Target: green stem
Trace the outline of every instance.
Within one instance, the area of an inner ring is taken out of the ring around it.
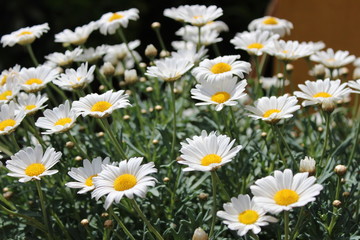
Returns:
[[[338,218],[337,211],[338,213],[338,208],[334,206],[333,207],[332,215],[331,220],[328,229],[329,236],[331,236],[333,229],[335,226]],[[335,197],[335,200],[338,200],[339,198],[341,186],[341,177],[339,176],[338,175],[337,182]]]
[[[15,137],[15,133],[14,132],[10,134],[9,135],[9,136],[12,142],[16,152],[20,150],[21,148],[19,146]]]
[[[320,168],[325,167],[327,165],[328,161],[327,162],[324,167],[323,164],[322,166],[322,162],[325,155],[328,142],[330,127],[330,115],[331,117],[330,113],[325,113],[326,125],[325,139],[322,152],[321,157],[319,163],[319,165],[318,165]]]
[[[32,49],[32,48],[31,44],[27,44],[26,47],[27,50],[30,56],[32,61],[36,68],[39,64]]]
[[[46,209],[43,193],[41,187],[40,181],[39,180],[35,180],[36,185],[39,197],[41,207],[43,218],[44,223],[47,230],[47,234],[49,239],[53,239],[50,231],[51,231],[49,227],[49,223],[47,214]]]
[[[134,199],[130,199],[131,203],[132,203],[133,207],[140,217],[144,222],[148,228],[155,236],[158,240],[164,240],[160,233],[156,230],[148,220],[144,214],[141,210],[138,205]]]
[[[284,211],[284,232],[285,238],[283,239],[288,240],[289,240],[289,213],[288,211]]]
[[[275,125],[275,129],[277,130],[278,134],[280,137],[287,150],[288,151],[290,156],[292,160],[292,164],[297,164],[294,157],[288,144],[283,135],[281,131],[277,125]]]
[[[260,82],[261,72],[259,61],[259,59],[261,57],[258,56],[254,56],[255,61],[256,73],[256,79],[254,79],[254,93],[253,93],[256,99],[258,96]]]
[[[217,183],[219,183],[220,187],[220,191],[222,191],[222,192],[225,196],[226,197],[226,201],[229,201],[231,198],[226,189],[224,184],[223,184],[221,180],[216,172],[217,171],[214,171]]]
[[[51,211],[51,214],[54,218],[57,223],[61,229],[62,233],[66,234],[65,235],[65,238],[69,240],[71,240],[72,239],[67,229],[62,222],[55,212]]]
[[[251,237],[255,240],[259,240],[259,237],[257,235],[252,232],[252,230],[250,230],[249,233]]]
[[[283,154],[281,150],[281,148],[279,142],[279,136],[277,136],[277,134],[276,127],[274,125],[276,124],[271,124],[272,129],[274,134],[275,134],[275,140],[277,148],[278,153],[282,160],[285,168],[287,167],[287,163],[286,159]],[[275,159],[274,160],[275,162]]]
[[[304,209],[306,208],[302,207],[299,214],[298,220],[293,231],[292,232],[292,233],[290,237],[291,240],[296,239],[299,233],[299,229],[303,221],[303,219],[305,215],[304,214]]]
[[[212,239],[214,233],[214,229],[216,220],[216,212],[217,208],[216,197],[216,185],[217,183],[216,178],[216,174],[213,170],[211,173],[212,185],[213,198],[212,215],[212,220],[210,229],[209,238],[210,239]]]
[[[133,236],[123,223],[119,218],[114,212],[112,207],[110,207],[109,210],[110,214],[111,214],[122,229],[127,236],[132,240],[136,240],[135,239]]]
[[[158,39],[159,42],[162,49],[162,50],[167,51],[167,50],[164,43],[163,39],[160,32],[160,28],[154,28],[154,30]]]
[[[71,135],[69,131],[66,131],[66,133],[69,138],[75,145],[81,155],[86,157],[88,160],[92,160],[91,159],[87,153],[87,152],[82,149],[78,143],[78,142],[75,138],[75,137]]]
[[[173,133],[172,138],[171,151],[171,155],[170,155],[173,160],[175,158],[174,153],[175,155],[174,151],[176,142],[176,102],[174,90],[174,82],[171,82],[170,85],[171,94],[172,102],[173,120]]]
[[[198,41],[196,49],[196,51],[200,51],[199,50],[202,44],[201,43],[201,26],[198,26]]]
[[[355,152],[355,150],[356,150],[358,146],[357,144],[359,136],[360,128],[360,121],[359,119],[358,123],[354,139],[352,150],[349,158],[347,163],[347,167],[349,167],[350,166],[354,156]]]

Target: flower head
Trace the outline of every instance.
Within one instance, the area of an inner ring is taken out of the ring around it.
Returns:
[[[291,30],[292,28],[293,30],[293,24],[290,22],[284,19],[280,19],[275,17],[270,16],[266,16],[261,18],[253,20],[249,25],[248,27],[250,31],[258,30],[265,31],[269,31],[275,34],[279,34],[282,38],[285,34],[289,35]]]
[[[322,51],[316,52],[312,55],[310,56],[310,60],[321,63],[322,64],[326,67],[331,69],[338,68],[342,67],[353,62],[356,58],[354,55],[349,55],[348,51],[340,51],[334,52],[333,48],[328,48],[327,51]]]
[[[21,92],[18,97],[17,99],[18,105],[17,103],[17,108],[23,111],[27,114],[32,114],[36,112],[40,109],[42,109],[46,106],[44,104],[48,99],[48,97],[44,94],[45,95],[37,94],[37,95],[32,93],[28,94]]]
[[[84,49],[83,53],[75,58],[75,61],[82,62],[96,63],[96,61],[100,59],[107,51],[109,46],[107,45],[101,45],[94,48],[90,48]]]
[[[353,89],[352,92],[359,94],[360,94],[360,79],[356,80],[350,81],[348,83],[348,86],[352,88]]]
[[[46,87],[46,84],[54,80],[57,76],[58,72],[57,70],[47,66],[43,65],[42,65],[35,68],[34,67],[28,68],[23,68],[20,72],[18,76],[20,81],[21,89],[27,92],[36,92]]]
[[[20,90],[20,86],[19,85],[14,78],[10,78],[12,79],[7,80],[5,85],[1,86],[0,89],[0,104],[7,103],[11,100],[18,94]]]
[[[200,27],[205,25],[213,21],[219,17],[223,15],[223,10],[213,5],[208,7],[203,5],[186,5],[179,11],[180,19],[181,17],[184,21],[196,26]]]
[[[314,159],[310,157],[306,156],[304,159],[300,160],[300,164],[299,171],[302,172],[308,172],[310,176],[311,176],[315,175],[316,169],[315,164],[316,166],[316,163]]]
[[[67,29],[66,29],[59,33],[55,35],[55,42],[66,44],[80,45],[85,43],[92,32],[98,28],[98,26],[96,22],[89,22],[91,23],[78,27],[76,27],[74,31]]]
[[[299,44],[299,42],[298,41],[294,41],[274,40],[272,44],[268,47],[266,51],[271,55],[272,55],[281,60],[289,61],[293,61],[298,59],[301,58],[309,56],[313,53],[313,49],[311,46],[304,44]]]
[[[6,35],[2,36],[1,41],[3,45],[3,47],[8,46],[12,47],[16,44],[25,45],[31,44],[35,39],[40,37],[43,33],[45,33],[50,29],[48,25],[48,23],[43,23],[45,24],[35,25],[36,26],[22,28],[16,31]]]
[[[201,28],[200,37],[200,44],[204,46],[208,46],[215,43],[223,41],[221,40],[223,39],[219,37],[220,32],[210,27],[206,27],[207,25]],[[195,45],[198,43],[199,39],[199,31],[197,27],[187,25],[184,29],[184,27],[179,29],[175,34],[182,37],[185,41],[193,43]]]
[[[127,28],[129,20],[137,20],[139,17],[139,10],[135,8],[131,8],[131,9],[124,11],[113,12],[109,12],[103,15],[102,16],[98,21],[100,33],[104,35],[110,34],[114,34],[119,27]]]
[[[21,69],[21,66],[17,64],[13,67],[2,71],[0,75],[0,86],[1,86],[5,85],[8,79],[11,79],[16,80],[19,73]]]
[[[4,104],[0,106],[0,135],[3,135],[12,133],[20,124],[23,119],[24,119],[25,115],[24,111],[16,111],[16,107],[15,103],[12,101],[8,104]]]
[[[72,64],[74,60],[78,57],[83,53],[83,49],[82,49],[79,47],[77,47],[77,48],[71,51],[70,50],[66,50],[65,53],[55,52],[44,57],[47,59],[47,60],[54,64],[58,66],[66,66]]]

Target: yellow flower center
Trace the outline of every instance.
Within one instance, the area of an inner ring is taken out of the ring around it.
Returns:
[[[35,106],[37,105],[28,105],[24,108],[27,110],[31,110],[37,107]]]
[[[330,62],[330,63],[335,61],[335,59],[334,58],[330,58],[325,61],[329,62]]]
[[[24,31],[20,33],[19,32],[18,36],[27,35],[29,35],[33,33],[29,31]]]
[[[296,202],[299,200],[299,196],[295,191],[288,189],[284,189],[279,191],[274,195],[274,199],[276,203],[276,204],[280,205],[287,206]]]
[[[204,17],[201,15],[197,16],[192,17],[195,19],[198,19]]]
[[[91,111],[94,112],[103,112],[110,108],[112,105],[112,104],[106,101],[100,101],[96,103],[92,106]]]
[[[218,74],[230,71],[232,69],[231,65],[227,64],[228,63],[224,63],[220,62],[222,63],[218,63],[212,66],[211,71],[212,73],[217,74]]]
[[[221,163],[222,159],[219,155],[215,154],[209,154],[204,157],[203,157],[201,161],[201,165],[205,166],[209,166],[210,164],[217,163]]]
[[[28,85],[37,84],[41,84],[44,82],[40,79],[36,78],[32,78],[28,80],[24,83]]]
[[[112,16],[107,20],[110,22],[114,21],[115,20],[120,19],[124,17],[123,15],[117,13],[113,13]]]
[[[287,54],[289,52],[286,50],[281,51],[282,53]]]
[[[327,98],[332,97],[332,95],[328,93],[324,92],[318,92],[320,93],[316,93],[316,94],[312,96],[315,98],[322,97],[323,98]]]
[[[16,121],[12,119],[6,119],[8,120],[4,120],[0,122],[0,131],[4,131],[6,127],[10,127],[9,126],[11,127],[15,125],[16,123]]]
[[[134,175],[130,174],[123,174],[115,179],[114,184],[114,189],[117,191],[124,191],[130,189],[136,185],[137,181],[136,177]]]
[[[5,91],[1,94],[0,95],[0,100],[7,100],[9,96],[13,95],[12,94],[12,91],[8,90],[10,91]]]
[[[28,176],[37,176],[41,174],[45,171],[45,166],[43,164],[39,163],[34,163],[30,165],[25,169],[25,174]]]
[[[223,103],[227,101],[230,97],[230,94],[226,92],[219,92],[215,93],[213,96],[212,94],[211,100],[218,103]]]
[[[277,19],[273,17],[268,17],[270,18],[266,18],[263,22],[264,24],[269,25],[274,25],[278,24],[278,23]]]
[[[249,45],[248,44],[247,48],[252,49],[261,49],[265,46],[263,44],[259,43],[253,43]]]
[[[55,126],[60,125],[64,126],[65,124],[73,122],[72,121],[72,119],[70,118],[62,118],[58,120],[54,125]]]
[[[276,109],[271,109],[267,111],[263,114],[264,119],[265,118],[266,118],[270,117],[273,113],[277,113],[282,112],[280,110]]]
[[[94,175],[93,175],[87,178],[85,182],[85,185],[91,187],[89,186],[93,186],[93,180],[92,182],[93,177],[99,176],[96,174]]]
[[[254,223],[258,220],[259,216],[259,215],[256,211],[252,210],[246,210],[244,211],[238,215],[238,219],[240,223],[246,224],[249,225]]]
[[[2,79],[1,80],[0,86],[1,85],[2,87],[5,83],[6,85],[7,79],[8,76],[6,75],[4,75]]]

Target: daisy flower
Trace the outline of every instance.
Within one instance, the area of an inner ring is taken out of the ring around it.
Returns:
[[[181,160],[177,163],[187,165],[189,166],[182,171],[213,171],[217,169],[223,165],[231,161],[242,148],[241,144],[232,148],[235,142],[235,139],[230,142],[230,138],[225,135],[221,135],[217,136],[215,132],[211,132],[208,136],[207,131],[203,130],[200,136],[194,136],[193,139],[186,138],[187,143],[181,142]]]
[[[310,81],[305,81],[305,85],[300,83],[298,86],[301,91],[295,91],[294,94],[299,98],[305,99],[302,104],[305,108],[305,106],[320,104],[330,104],[342,99],[351,92],[346,83],[341,84],[341,80],[331,80],[328,78],[324,80]]]
[[[104,35],[110,34],[114,34],[119,27],[127,28],[129,20],[137,20],[139,17],[139,10],[135,8],[131,8],[131,9],[125,11],[111,12],[104,14],[98,21],[100,33]]]
[[[23,150],[21,150],[11,157],[11,160],[6,161],[6,168],[10,170],[10,173],[7,174],[8,176],[20,178],[18,182],[27,182],[31,180],[41,180],[41,177],[54,174],[58,172],[58,170],[50,170],[59,160],[62,154],[61,152],[56,152],[54,148],[47,148],[44,154],[43,151],[42,146],[38,144],[34,148],[28,147]]]
[[[191,90],[192,98],[203,101],[194,105],[209,105],[211,104],[216,105],[215,108],[216,111],[220,111],[225,106],[233,106],[238,104],[239,99],[246,96],[246,93],[244,93],[247,83],[245,79],[237,83],[237,77],[230,78],[226,81],[216,82],[210,83],[212,82],[205,82],[198,84]]]
[[[124,60],[127,56],[131,57],[130,53],[125,44],[124,43],[122,44],[113,45],[111,46],[107,46],[106,54],[105,54],[104,58],[104,62],[110,62],[114,65],[115,65],[120,61]],[[129,48],[135,53],[133,50],[139,46],[140,46],[140,42],[139,40],[135,40],[128,43]],[[135,56],[140,62],[141,58],[140,56],[139,56]]]
[[[47,129],[44,133],[43,131],[42,134],[51,134],[56,133],[65,132],[71,129],[75,123],[76,119],[76,115],[74,110],[72,110],[70,106],[70,102],[66,99],[65,103],[58,106],[51,110],[50,109],[46,109],[43,114],[44,114],[44,117],[39,117],[35,124],[37,127]]]
[[[196,49],[197,44],[193,42],[183,41],[172,41],[171,43],[172,49],[173,47],[176,51],[188,49],[192,49],[194,48]]]
[[[64,71],[66,72],[61,74],[58,78],[53,81],[53,83],[57,85],[61,88],[65,90],[72,91],[75,89],[82,88],[93,81],[94,78],[93,73],[95,69],[95,65],[91,66],[89,70],[88,68],[88,64],[87,62],[82,64],[81,65],[75,72],[75,69],[67,69]]]
[[[300,159],[300,164],[299,171],[302,172],[308,172],[310,176],[311,176],[315,175],[316,169],[316,162],[313,158],[306,156],[305,157],[305,158],[301,160]]]
[[[186,59],[179,58],[175,58],[171,57],[173,58],[167,58],[155,61],[155,66],[149,66],[147,69],[146,75],[148,76],[155,77],[159,78],[167,82],[172,82],[177,80],[182,77],[185,73],[191,69],[194,65]]]
[[[275,34],[279,34],[282,38],[285,34],[288,35],[290,34],[291,29],[293,29],[293,24],[287,20],[269,16],[267,16],[254,20],[249,24],[248,29],[251,31],[259,30],[264,31],[269,31]]]
[[[39,91],[44,88],[45,88],[46,84],[54,80],[57,76],[58,72],[57,70],[47,66],[42,65],[35,68],[34,67],[28,68],[24,68],[20,71],[19,76],[21,87],[24,91],[29,92],[35,92]]]
[[[353,89],[352,92],[355,93],[360,94],[360,79],[352,81],[350,81],[348,82],[348,86],[352,88]]]
[[[198,50],[196,50],[196,46],[195,45],[191,45],[194,47],[182,49],[177,50],[177,52],[172,52],[172,54],[171,54],[173,58],[181,59],[185,59],[194,64],[200,61],[206,54],[208,50],[203,46]]]
[[[79,101],[73,102],[73,108],[77,115],[81,115],[84,117],[88,115],[98,118],[108,117],[114,110],[131,106],[128,99],[128,95],[124,94],[124,90],[114,92],[110,90],[105,93],[100,95],[95,93],[89,94],[85,97],[81,97]]]
[[[313,53],[317,52],[323,49],[324,47],[325,49],[325,43],[321,41],[315,42],[309,41],[311,42],[301,42],[300,45],[304,45],[308,46],[308,48],[312,49]]]
[[[336,52],[331,48],[328,48],[327,51],[323,51],[317,52],[310,56],[310,60],[321,63],[322,64],[326,67],[331,69],[338,68],[342,67],[353,62],[356,58],[354,55],[349,55],[349,51],[342,51],[340,50]]]
[[[185,5],[183,9],[179,13],[181,17],[184,21],[189,23],[195,26],[201,27],[223,15],[223,11],[222,9],[218,7],[213,5],[208,7],[203,5]]]
[[[12,78],[11,80],[7,80],[6,84],[1,87],[0,88],[0,104],[6,103],[11,100],[19,93],[20,89],[20,87],[18,83]]]
[[[262,88],[266,90],[270,90],[272,88],[270,87],[281,88],[283,84],[283,80],[281,80],[275,76],[271,77],[265,77],[261,76],[260,79],[260,81]],[[285,86],[288,86],[290,83],[290,81],[286,79],[285,82]]]
[[[170,18],[174,19],[174,20],[179,22],[183,22],[185,21],[183,17],[182,16],[184,11],[186,11],[186,7],[183,5],[180,6],[176,8],[174,7],[165,9],[163,12],[163,15]]]
[[[93,183],[95,188],[91,195],[94,199],[99,200],[102,196],[107,195],[104,206],[105,210],[109,208],[113,202],[119,203],[124,196],[133,200],[135,194],[143,199],[147,192],[148,186],[155,187],[156,178],[147,175],[158,172],[153,162],[141,165],[143,158],[141,157],[135,157],[128,160],[121,161],[118,166],[110,165],[103,166],[103,170],[97,175],[99,176],[93,178]]]
[[[67,187],[72,188],[80,188],[82,189],[76,193],[81,194],[83,194],[87,192],[91,191],[96,188],[95,187],[93,183],[93,177],[96,177],[103,170],[103,166],[110,164],[110,157],[106,157],[103,161],[101,157],[97,157],[92,160],[92,162],[91,162],[87,159],[83,159],[83,167],[75,168],[70,168],[72,169],[68,173],[72,178],[76,180],[76,182],[69,182],[65,184]]]
[[[233,77],[235,75],[241,78],[244,78],[244,74],[248,74],[251,70],[251,66],[250,63],[243,61],[235,61],[240,58],[240,55],[231,55],[229,56],[218,57],[212,60],[206,59],[199,63],[199,67],[197,67],[192,70],[192,73],[196,79],[200,82],[206,81],[211,82],[219,81],[223,81]]]
[[[32,93],[28,94],[21,92],[18,97],[17,99],[18,105],[17,103],[17,108],[25,112],[25,114],[33,114],[39,110],[45,108],[44,102],[45,103],[48,99],[48,97],[44,94],[45,95],[38,94],[36,95]]]
[[[278,97],[273,96],[269,98],[270,97],[263,97],[254,102],[254,106],[246,106],[245,108],[252,113],[247,116],[257,119],[261,119],[267,122],[271,123],[275,123],[283,119],[294,117],[292,113],[300,109],[300,105],[296,105],[298,101],[296,97],[285,95]]]
[[[84,49],[84,50],[82,54],[75,58],[75,61],[82,62],[96,63],[99,59],[103,57],[104,53],[105,55],[108,49],[108,45],[100,45],[102,46],[98,46],[95,48],[90,48]]]
[[[0,86],[1,86],[5,85],[8,79],[17,79],[17,77],[21,69],[21,66],[17,64],[13,67],[6,70],[3,70],[0,75]]]
[[[44,23],[44,24],[32,26],[33,27],[28,27],[22,28],[16,31],[11,33],[12,34],[3,35],[1,39],[1,43],[3,44],[3,47],[8,46],[12,47],[16,44],[25,45],[31,44],[35,39],[40,37],[43,33],[45,33],[50,29],[48,25],[48,23]]]
[[[315,196],[317,196],[323,188],[321,184],[315,184],[316,178],[312,176],[308,178],[308,173],[297,173],[294,177],[291,169],[285,169],[284,172],[278,171],[274,171],[274,177],[270,176],[257,180],[254,185],[250,187],[256,203],[260,205],[267,211],[276,214],[282,211],[288,211],[295,207],[305,206],[307,203],[315,201]]]
[[[97,23],[95,22],[89,22],[91,23],[78,27],[76,27],[74,31],[67,29],[57,34],[55,34],[55,42],[57,42],[70,45],[70,44],[77,45],[81,45],[85,43],[92,32],[98,28]]]
[[[0,106],[0,135],[3,135],[12,133],[20,124],[23,119],[24,119],[25,115],[24,111],[20,111],[16,112],[16,107],[14,102],[10,102],[9,104],[4,104]]]
[[[273,40],[277,40],[280,36],[278,34],[274,34],[268,31],[264,31],[256,30],[257,31],[250,32],[244,31],[246,32],[239,33],[230,41],[234,46],[235,44],[235,49],[241,49],[246,51],[251,55],[261,56],[266,50],[267,47],[272,44]]]
[[[55,52],[44,57],[46,58],[46,59],[52,63],[53,63],[60,67],[69,65],[73,63],[73,61],[83,53],[83,49],[82,49],[79,47],[77,47],[77,48],[71,51],[69,50],[65,51],[65,53]]]
[[[266,49],[267,53],[273,56],[274,56],[280,60],[289,61],[293,61],[298,59],[301,58],[309,56],[313,53],[313,49],[309,46],[304,44],[299,44],[299,42],[297,41],[286,41],[282,40],[276,41],[278,40],[273,40],[273,43]]]
[[[219,37],[219,32],[209,28],[202,28],[200,34],[200,45],[207,46],[222,41],[222,38]],[[199,31],[197,27],[187,26],[184,28],[180,28],[175,34],[182,37],[185,41],[191,42],[195,44],[195,45],[198,43],[199,39]]]
[[[218,211],[217,216],[223,219],[224,224],[228,225],[228,228],[237,231],[238,236],[244,236],[250,229],[254,234],[258,234],[261,230],[261,226],[265,226],[271,223],[277,222],[277,219],[271,216],[265,215],[266,211],[260,205],[255,203],[253,199],[250,199],[249,195],[244,195],[240,194],[237,198],[233,197],[229,203],[224,203],[223,207],[225,211]]]

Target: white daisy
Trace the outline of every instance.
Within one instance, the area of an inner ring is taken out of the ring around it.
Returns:
[[[95,65],[91,66],[89,70],[88,68],[88,64],[87,62],[82,64],[81,65],[75,72],[75,69],[67,69],[64,71],[66,72],[61,74],[58,78],[53,81],[53,83],[57,85],[61,88],[69,91],[73,91],[75,89],[82,88],[93,81],[94,78],[93,73],[95,69]]]
[[[23,150],[21,150],[11,157],[11,160],[6,161],[6,168],[11,171],[7,175],[12,177],[16,177],[20,178],[18,182],[27,182],[31,180],[41,180],[41,177],[54,174],[58,172],[58,170],[50,170],[59,160],[62,154],[61,152],[56,152],[54,148],[47,148],[44,154],[41,145],[36,145],[35,148],[28,147]]]
[[[55,42],[63,43],[64,44],[68,44],[81,45],[85,43],[92,32],[98,28],[98,26],[96,22],[89,22],[91,23],[78,27],[76,27],[74,31],[70,30],[71,29],[66,29],[61,32],[57,34],[55,34]]]
[[[260,30],[265,31],[269,31],[273,33],[278,34],[282,37],[286,34],[287,35],[291,34],[290,33],[291,29],[293,29],[293,24],[287,20],[269,16],[266,16],[261,18],[253,20],[249,25],[248,28],[250,31]]]
[[[228,26],[225,22],[221,21],[211,21],[213,22],[208,22],[207,24],[203,26],[201,30],[203,30],[203,29],[207,30],[207,29],[216,31],[220,33],[221,32],[227,32],[229,31],[229,27]]]
[[[356,68],[360,68],[360,57],[359,58],[355,58],[357,59],[353,62],[354,67]]]
[[[241,78],[244,78],[244,74],[248,74],[251,70],[251,66],[250,63],[243,61],[235,61],[240,58],[240,55],[231,55],[229,56],[218,57],[212,60],[206,59],[199,63],[199,67],[197,67],[192,70],[192,73],[196,79],[200,82],[206,81],[210,82],[219,81],[223,81],[231,78],[235,75]]]
[[[300,207],[305,205],[310,202],[315,201],[315,196],[317,196],[323,188],[321,184],[315,184],[316,178],[312,176],[308,178],[308,173],[297,173],[294,177],[291,169],[285,169],[284,172],[278,171],[273,172],[275,177],[270,176],[257,180],[254,185],[250,187],[256,203],[260,205],[267,211],[273,213],[279,213],[282,211],[288,211],[295,207]]]
[[[352,81],[350,81],[348,82],[348,86],[352,88],[353,89],[352,92],[355,93],[360,94],[360,79]]]
[[[228,228],[237,231],[238,236],[244,236],[247,232],[251,230],[254,234],[258,234],[261,230],[261,226],[266,226],[270,223],[277,222],[277,219],[271,216],[265,215],[266,211],[260,205],[255,203],[253,199],[250,199],[249,195],[243,195],[239,194],[237,198],[233,197],[229,203],[224,203],[223,207],[225,211],[218,211],[217,216],[223,219],[224,224],[228,225]]]
[[[223,15],[223,10],[220,8],[216,6],[212,5],[208,7],[203,5],[185,5],[183,9],[179,13],[181,17],[184,21],[189,23],[195,26],[201,27]]]
[[[331,48],[328,48],[327,51],[322,51],[316,52],[312,55],[310,56],[310,60],[321,63],[322,64],[326,67],[331,69],[338,68],[342,67],[353,62],[354,61],[356,57],[353,55],[349,55],[349,51],[342,51],[340,50],[336,52]]]
[[[104,35],[110,34],[114,34],[119,27],[127,28],[127,27],[129,20],[137,20],[139,17],[139,10],[135,8],[131,8],[131,9],[125,11],[111,12],[104,14],[98,21],[100,33]]]
[[[142,157],[137,157],[135,158],[131,158],[127,161],[125,160],[120,162],[118,166],[109,165],[103,166],[103,170],[97,175],[99,176],[93,178],[93,183],[95,188],[91,195],[91,196],[97,200],[107,194],[104,206],[105,210],[109,208],[113,202],[119,203],[124,196],[133,200],[135,194],[143,199],[147,192],[149,186],[155,186],[156,178],[147,175],[158,172],[152,161],[146,164],[140,165],[143,159]]]
[[[96,63],[96,61],[103,57],[103,56],[107,51],[109,46],[107,45],[101,45],[94,48],[90,48],[84,49],[83,53],[77,57],[76,56],[75,61],[83,62]]]
[[[19,93],[20,89],[20,85],[12,78],[13,79],[7,80],[6,84],[0,87],[0,104],[6,103],[11,100]]]
[[[164,17],[165,16],[173,19],[180,22],[184,22],[185,21],[183,17],[182,17],[186,7],[183,5],[180,6],[176,8],[174,7],[165,9],[163,12]]]
[[[171,54],[173,58],[181,59],[185,59],[194,64],[198,63],[206,54],[208,50],[203,46],[197,51],[195,45],[191,45],[194,47],[190,48],[180,49],[176,52],[172,52],[172,54]]]
[[[8,79],[11,79],[16,80],[18,75],[21,70],[21,66],[17,64],[13,67],[2,71],[0,75],[0,86],[1,86],[5,85]]]
[[[255,55],[260,56],[265,52],[267,47],[272,44],[273,40],[277,40],[280,36],[278,34],[274,34],[268,31],[264,31],[256,30],[257,31],[250,32],[244,31],[246,32],[239,33],[230,41],[234,46],[235,44],[235,49],[241,49],[246,51],[251,55]]]
[[[83,53],[83,49],[82,49],[79,47],[78,47],[73,50],[72,51],[68,50],[65,51],[65,53],[55,52],[44,57],[47,59],[47,60],[55,64],[60,67],[69,65],[73,63],[73,61]]]
[[[47,106],[43,104],[48,100],[48,97],[44,94],[45,95],[38,94],[36,95],[32,93],[28,94],[21,92],[18,97],[17,99],[18,105],[17,103],[17,108],[25,112],[25,114],[33,114],[39,110],[40,109],[42,109],[46,107]]]
[[[106,53],[104,57],[104,62],[110,62],[114,65],[123,60],[127,57],[131,57],[130,53],[127,48],[125,44],[123,43],[124,44],[120,44],[109,46],[107,48]],[[129,48],[135,53],[133,50],[139,46],[140,46],[140,42],[139,40],[135,40],[128,43]],[[141,57],[139,56],[134,56],[140,61],[141,61]]]
[[[298,101],[296,97],[285,95],[278,97],[273,96],[269,98],[270,97],[263,97],[255,101],[254,106],[248,106],[244,107],[253,114],[247,115],[256,119],[261,119],[267,122],[271,123],[275,123],[283,119],[294,117],[292,113],[300,109],[300,105],[296,105]]]
[[[69,100],[66,100],[65,103],[58,106],[51,110],[50,109],[46,109],[43,114],[44,114],[44,117],[39,117],[35,124],[37,127],[47,129],[44,133],[43,131],[42,134],[51,134],[56,133],[65,132],[71,129],[74,125],[76,120],[76,116],[75,111],[71,109]]]
[[[193,42],[183,41],[173,41],[172,40],[171,45],[174,49],[178,51],[180,50],[187,49],[191,49],[195,48],[196,49],[197,44]]]
[[[91,162],[87,159],[83,159],[83,167],[75,168],[70,168],[72,169],[68,173],[72,178],[76,180],[76,182],[69,182],[65,184],[67,187],[72,188],[81,188],[81,190],[77,192],[79,194],[83,194],[93,190],[95,187],[93,183],[93,177],[96,177],[102,171],[104,166],[108,164],[110,164],[110,157],[106,157],[103,161],[101,157],[97,157],[92,160],[92,162]]]
[[[24,111],[16,111],[16,107],[14,102],[11,101],[9,104],[4,104],[0,106],[0,135],[10,134],[12,132],[18,127],[23,119],[24,119],[25,115]]]
[[[324,47],[325,49],[325,43],[321,41],[315,42],[310,41],[308,42],[301,42],[300,45],[304,45],[308,46],[308,48],[312,49],[313,53],[314,53],[323,49]]]
[[[207,131],[203,130],[200,136],[194,136],[193,139],[186,138],[187,143],[181,142],[181,160],[177,162],[189,166],[182,171],[213,171],[217,169],[223,165],[231,161],[242,148],[241,144],[232,148],[235,142],[235,139],[230,142],[230,138],[225,135],[221,135],[217,136],[215,132],[211,132],[208,136]]]
[[[305,81],[305,85],[300,83],[298,86],[302,91],[295,91],[294,94],[299,98],[305,99],[301,105],[306,106],[320,104],[330,104],[342,99],[351,92],[346,83],[341,84],[341,80],[331,80],[328,78],[324,80],[310,81]]]
[[[300,45],[298,41],[286,41],[282,40],[276,41],[278,40],[273,40],[272,44],[270,44],[266,50],[268,54],[272,55],[281,60],[289,61],[293,61],[298,59],[301,58],[309,56],[313,54],[313,50],[312,46],[301,44]]]
[[[200,44],[204,46],[208,46],[215,43],[223,41],[221,40],[223,39],[219,37],[219,32],[215,30],[208,28],[201,28],[200,37]],[[199,31],[197,27],[193,27],[188,25],[183,28],[179,29],[175,34],[182,37],[185,41],[188,41],[197,44],[199,40]]]
[[[239,104],[238,100],[246,96],[246,93],[244,93],[247,83],[245,79],[237,83],[237,77],[230,78],[226,81],[216,82],[204,82],[195,86],[195,88],[191,89],[192,98],[203,101],[194,105],[209,105],[211,104],[216,105],[215,108],[216,111],[220,111],[225,106],[233,106]]]
[[[270,90],[272,88],[270,87],[281,88],[283,84],[283,80],[281,80],[275,76],[271,77],[265,77],[261,76],[260,79],[260,81],[262,88],[266,90]],[[290,84],[290,81],[286,79],[284,84],[287,86]]]
[[[29,92],[35,92],[39,91],[44,88],[45,88],[46,84],[54,80],[57,76],[58,72],[57,70],[47,66],[42,65],[44,66],[39,66],[35,68],[34,67],[28,68],[24,68],[20,71],[19,75],[19,79],[21,83],[21,87],[24,91]]]
[[[1,43],[3,44],[3,47],[8,46],[12,47],[16,44],[25,45],[31,44],[35,39],[40,37],[43,33],[45,33],[50,29],[48,25],[48,23],[44,23],[44,24],[32,26],[33,27],[28,27],[22,28],[16,31],[11,33],[12,34],[3,35],[1,39]]]
[[[155,66],[148,66],[146,74],[147,76],[156,77],[168,82],[176,81],[177,80],[182,77],[185,73],[191,69],[194,65],[186,59],[179,58],[175,58],[171,57],[173,58],[167,58],[155,61]]]
[[[81,115],[84,117],[88,115],[98,118],[108,117],[114,110],[131,106],[128,99],[128,95],[124,94],[124,90],[120,90],[116,92],[110,90],[105,93],[100,95],[94,93],[86,95],[88,96],[83,97],[78,101],[73,102],[73,108],[77,115]]]
[[[315,175],[316,169],[316,162],[313,158],[306,156],[305,157],[305,158],[301,160],[300,159],[300,164],[299,171],[302,172],[308,172],[310,176],[311,176]]]

